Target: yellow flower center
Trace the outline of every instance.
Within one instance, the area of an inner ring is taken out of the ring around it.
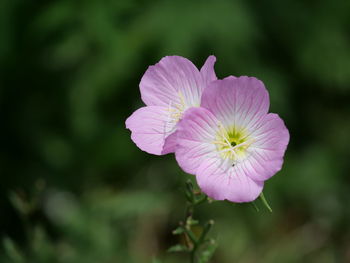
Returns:
[[[234,166],[238,161],[244,159],[247,155],[247,150],[252,142],[247,133],[244,129],[236,127],[230,127],[225,129],[222,125],[220,125],[218,135],[217,133],[216,139],[213,143],[216,145],[217,149],[220,154],[222,158],[231,160]]]

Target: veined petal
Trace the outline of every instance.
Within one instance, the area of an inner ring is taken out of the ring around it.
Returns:
[[[146,105],[163,106],[167,107],[172,106],[180,108],[184,107],[185,109],[191,106],[199,106],[202,92],[205,87],[205,83],[199,71],[191,61],[185,58],[178,56],[168,56],[161,59],[159,63],[149,67],[142,78],[140,84],[141,97]]]
[[[271,177],[281,169],[283,162],[283,157],[290,138],[289,133],[282,119],[276,114],[269,113],[264,117],[256,128],[250,135],[253,141],[249,148],[250,155],[245,161],[241,163],[243,169],[247,172],[248,176],[254,180],[264,181]]]
[[[148,107],[143,107],[135,111],[126,121],[126,128],[130,129],[132,133],[131,137],[135,144],[142,150],[147,152],[151,154],[160,155],[166,154],[174,151],[175,147],[174,138],[173,132],[174,133],[176,129],[176,122],[172,121],[170,117],[168,108],[160,106],[146,106]]]
[[[207,86],[208,85],[213,81],[218,79],[217,78],[214,68],[214,65],[216,61],[216,57],[212,55],[210,56],[209,56],[204,64],[201,69],[200,72]]]
[[[207,89],[204,90],[201,101],[201,106],[208,109],[221,121],[222,121],[226,128],[235,127],[239,129],[243,128],[248,131],[253,130],[261,119],[261,118],[267,114],[269,106],[269,97],[263,83],[259,80],[253,77],[240,77],[236,78],[231,76],[230,77],[212,82]]]
[[[203,160],[204,159],[217,154],[215,145],[211,142],[215,141],[215,136],[217,132],[218,122],[211,112],[203,108],[191,108],[186,111],[177,127],[177,145],[175,153],[176,159],[181,168],[186,172],[191,174],[195,174],[197,169]]]
[[[175,152],[175,151],[177,144],[177,130],[176,130],[168,136],[166,137],[162,152],[162,154],[166,154]],[[176,129],[176,127],[172,128],[175,129]]]
[[[241,167],[237,165],[233,167],[223,168],[222,161],[217,158],[209,158],[198,167],[196,175],[197,182],[203,192],[207,194],[210,197],[216,200],[228,200],[234,202],[250,202],[256,199],[262,191],[264,183],[259,181],[252,180]]]
[[[263,186],[263,182],[257,182],[248,177],[244,170],[240,167],[232,167],[232,162],[228,159],[223,159],[217,149],[214,143],[217,134],[219,130],[219,122],[211,112],[204,108],[191,108],[185,112],[182,119],[177,126],[177,147],[175,152],[176,158],[181,168],[188,173],[195,174],[200,187],[208,196],[218,200],[222,200],[226,199],[233,202],[248,202],[256,199],[262,190]]]

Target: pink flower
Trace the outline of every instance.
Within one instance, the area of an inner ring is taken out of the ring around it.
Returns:
[[[140,85],[141,96],[143,101],[147,106],[136,110],[126,121],[126,127],[132,131],[131,138],[140,149],[152,154],[160,155],[174,152],[176,144],[176,134],[177,124],[186,110],[191,107],[199,107],[203,91],[208,85],[212,81],[217,79],[214,70],[214,64],[217,59],[213,56],[209,56],[200,71],[196,67],[192,62],[185,58],[177,56],[168,56],[161,59],[159,63],[148,68],[141,80]]]
[[[263,189],[264,182],[280,170],[283,162],[283,158],[289,139],[289,133],[282,120],[277,114],[268,113],[269,105],[269,95],[262,82],[256,78],[248,77],[242,77],[236,78],[231,76],[225,79],[212,82],[202,95],[201,107],[188,109],[178,125],[177,139],[178,145],[175,153],[177,161],[184,171],[195,175],[199,186],[209,197],[218,200],[226,199],[233,202],[250,202],[257,198]]]

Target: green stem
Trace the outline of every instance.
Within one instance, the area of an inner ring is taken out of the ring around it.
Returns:
[[[208,197],[199,191],[194,189],[192,183],[189,179],[186,183],[186,188],[185,195],[186,193],[187,204],[184,223],[180,224],[180,227],[185,235],[188,242],[188,250],[187,250],[190,254],[190,263],[196,263],[198,250],[206,241],[205,239],[210,229],[214,222],[211,220],[205,225],[201,234],[198,239],[192,231],[192,226],[198,224],[198,220],[193,220],[194,209],[196,206],[208,201]]]
[[[206,224],[200,237],[197,243],[200,244],[202,244],[205,240],[205,238],[211,228],[214,223],[214,221],[213,220],[209,220],[207,224]]]
[[[195,243],[193,248],[191,252],[191,263],[195,263],[195,256],[198,249],[204,242],[205,244],[205,238],[211,228],[214,223],[214,221],[213,220],[209,220],[209,221],[205,226],[201,235],[197,242]]]
[[[188,226],[185,226],[184,229],[185,233],[188,235],[191,240],[191,242],[193,243],[194,247],[197,243],[198,242],[195,236],[191,230],[186,227]]]

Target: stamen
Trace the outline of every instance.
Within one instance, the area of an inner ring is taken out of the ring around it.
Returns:
[[[183,95],[181,91],[178,92],[179,96],[181,105],[184,106],[185,104],[185,100]]]
[[[221,123],[218,124],[218,138],[211,143],[217,145],[217,149],[218,153],[222,156],[223,160],[230,161],[230,167],[235,166],[240,160],[246,156],[247,147],[255,141],[249,138],[249,136],[244,136],[243,130],[239,130],[233,129],[231,133],[228,133],[227,131]]]
[[[225,148],[227,149],[220,150],[219,153],[223,153],[228,152],[234,150],[231,148]]]
[[[221,141],[214,141],[211,143],[216,144],[217,144],[221,145],[226,146],[227,144]]]
[[[250,144],[254,141],[253,140],[250,140],[246,141],[234,146],[234,147],[231,148],[234,149],[235,149],[240,147],[244,145]]]
[[[167,110],[168,114],[164,123],[163,132],[165,138],[167,136],[176,130],[176,128],[175,124],[178,122],[182,115],[186,107],[185,99],[180,90],[178,93],[180,102],[174,103],[172,102],[174,101],[170,101]]]

